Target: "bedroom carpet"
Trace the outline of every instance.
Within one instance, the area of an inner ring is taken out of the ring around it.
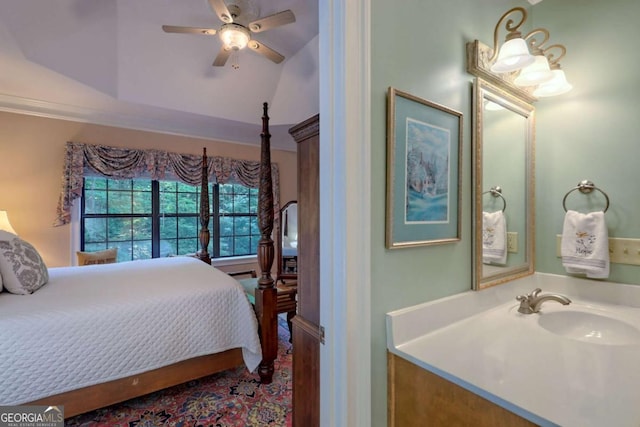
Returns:
[[[216,374],[91,412],[65,420],[65,426],[152,427],[160,426],[183,427],[248,427],[271,426],[286,427],[291,426],[292,368],[292,351],[286,321],[279,317],[279,345],[272,385],[261,385],[257,374],[248,373],[244,367]]]

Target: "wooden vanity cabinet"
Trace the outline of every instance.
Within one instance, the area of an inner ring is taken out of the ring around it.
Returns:
[[[479,427],[533,427],[535,424],[465,389],[390,352],[387,352],[388,370],[388,426],[393,427],[429,426],[436,427],[470,426]]]
[[[297,143],[298,194],[298,305],[297,314],[293,319],[293,427],[310,427],[319,426],[320,414],[320,347],[321,343],[320,324],[320,309],[319,222],[319,114],[291,128],[289,132]]]

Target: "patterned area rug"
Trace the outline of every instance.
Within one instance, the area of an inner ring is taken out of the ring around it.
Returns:
[[[257,374],[248,373],[245,367],[241,367],[176,386],[147,395],[71,418],[65,421],[66,426],[153,427],[163,426],[180,427],[248,427],[271,426],[286,427],[291,426],[292,366],[292,351],[286,322],[279,318],[279,339],[278,356],[275,362],[275,370],[272,384],[262,385]]]

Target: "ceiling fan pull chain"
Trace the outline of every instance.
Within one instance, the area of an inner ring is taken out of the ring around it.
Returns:
[[[233,69],[237,70],[240,68],[239,61],[239,56],[238,50],[233,50],[231,54],[231,65]]]

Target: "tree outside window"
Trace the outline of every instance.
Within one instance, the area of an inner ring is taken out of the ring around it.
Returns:
[[[81,218],[81,251],[94,251],[118,247],[118,261],[132,260],[191,254],[199,251],[199,215],[200,187],[173,181],[139,180],[119,180],[103,178],[85,177],[84,182]],[[260,235],[257,223],[257,212],[258,190],[238,184],[210,184],[211,216],[209,224],[212,247],[209,251],[213,258],[229,257],[256,254]]]

